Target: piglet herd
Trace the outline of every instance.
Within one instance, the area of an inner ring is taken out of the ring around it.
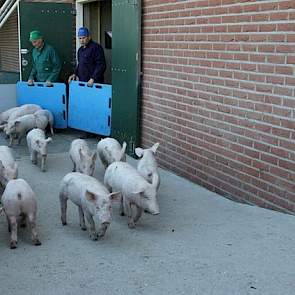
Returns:
[[[90,238],[96,240],[104,236],[111,222],[112,217],[112,203],[117,200],[120,204],[120,213],[127,216],[129,229],[134,227],[144,211],[156,216],[160,212],[157,197],[160,181],[155,154],[159,144],[154,144],[150,149],[135,148],[135,154],[140,158],[136,169],[126,162],[126,143],[120,144],[115,138],[105,138],[98,141],[96,150],[91,150],[84,139],[76,139],[72,141],[69,151],[69,157],[73,164],[73,171],[65,175],[60,182],[59,197],[61,212],[61,221],[62,225],[67,225],[67,201],[69,200],[78,207],[80,228],[87,231],[87,224]],[[32,243],[37,246],[41,245],[36,228],[37,198],[29,184],[23,179],[18,179],[18,166],[13,157],[10,147],[0,146],[0,186],[2,191],[0,212],[4,211],[7,218],[8,230],[11,234],[10,243],[10,249],[17,248],[17,234],[18,226],[23,227],[30,224]],[[16,139],[19,144],[25,135],[32,163],[37,165],[39,159],[42,172],[46,171],[47,145],[52,141],[51,137],[46,138],[45,131],[48,126],[53,136],[54,117],[50,111],[44,110],[38,105],[28,104],[20,107],[12,108],[0,114],[0,127],[9,138],[9,146],[12,146]],[[97,156],[105,169],[103,183],[94,177]],[[100,225],[96,230],[95,222]]]

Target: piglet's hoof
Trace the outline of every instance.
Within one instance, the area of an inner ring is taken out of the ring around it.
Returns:
[[[132,222],[128,222],[128,226],[130,229],[134,229],[135,228],[135,224],[132,220]]]
[[[86,231],[87,230],[86,226],[82,226],[80,225],[81,230]]]
[[[120,214],[121,216],[125,216],[124,212],[121,212]]]
[[[67,225],[67,222],[66,221],[62,221],[62,225],[65,226]]]
[[[89,234],[90,237],[93,241],[97,241],[98,239],[98,234],[96,233],[93,233]]]
[[[17,241],[11,241],[10,244],[10,249],[16,249],[17,247]]]
[[[105,232],[99,232],[98,234],[98,238],[103,238],[105,236]]]
[[[38,239],[37,239],[33,241],[33,244],[36,246],[40,246],[41,244],[40,240]]]

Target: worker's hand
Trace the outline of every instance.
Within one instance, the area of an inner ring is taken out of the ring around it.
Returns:
[[[46,86],[49,87],[53,86],[54,85],[50,82],[52,81],[46,81]]]
[[[87,83],[88,88],[89,87],[92,87],[94,83],[94,79],[91,78]]]
[[[27,83],[29,84],[27,85],[33,85],[34,83],[32,79],[29,79]]]
[[[72,75],[68,78],[68,82],[69,84],[72,80],[76,80],[76,75],[74,74]]]

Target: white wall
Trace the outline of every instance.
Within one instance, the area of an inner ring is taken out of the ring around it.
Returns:
[[[14,107],[17,105],[16,98],[16,84],[0,84],[0,112],[1,112],[8,109],[9,108]]]

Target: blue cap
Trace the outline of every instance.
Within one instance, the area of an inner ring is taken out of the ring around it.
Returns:
[[[89,35],[89,30],[85,27],[81,27],[80,29],[79,27],[78,33],[78,37],[88,37]]]

